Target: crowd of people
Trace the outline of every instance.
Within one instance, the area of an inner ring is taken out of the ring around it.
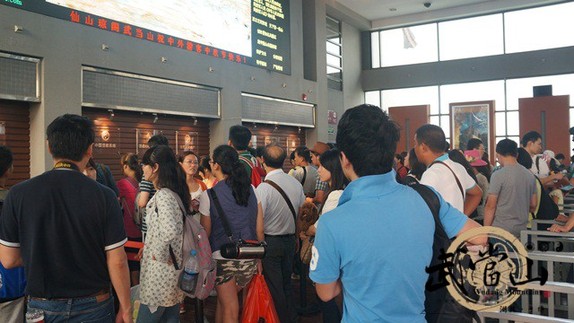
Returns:
[[[43,311],[45,322],[133,322],[130,287],[139,285],[140,303],[137,322],[178,322],[185,295],[177,283],[184,256],[182,250],[185,215],[190,214],[205,228],[216,265],[216,322],[235,322],[239,321],[241,293],[257,272],[264,275],[280,322],[297,322],[292,283],[295,268],[308,265],[309,276],[315,285],[324,322],[443,322],[449,318],[439,313],[425,313],[425,285],[429,276],[425,270],[431,262],[435,229],[432,210],[413,187],[421,184],[431,187],[438,201],[440,223],[449,239],[482,225],[500,227],[518,237],[532,219],[540,216],[544,193],[556,204],[556,218],[566,224],[551,226],[551,231],[568,231],[574,227],[574,217],[568,218],[560,208],[571,171],[562,164],[564,155],[542,150],[540,134],[533,131],[523,135],[521,146],[506,138],[496,144],[497,167],[492,166],[483,142],[477,138],[470,139],[465,150],[451,149],[440,126],[427,124],[416,130],[414,149],[396,155],[400,127],[378,107],[364,104],[347,110],[339,122],[335,146],[318,141],[312,148],[298,147],[290,154],[291,171],[284,172],[288,151],[275,143],[252,150],[250,129],[239,125],[230,128],[228,144],[217,146],[210,156],[199,156],[188,150],[177,157],[162,134],[152,137],[142,158],[130,152],[120,157],[123,177],[116,182],[107,166],[95,162],[93,122],[84,117],[67,114],[54,119],[46,131],[49,151],[55,163],[51,170],[7,189],[5,184],[12,170],[13,158],[9,148],[0,146],[0,279],[0,317],[8,322],[23,322],[25,311]],[[264,259],[228,259],[220,251],[230,238],[266,242],[266,253]],[[127,241],[144,242],[138,260],[127,260],[124,245]],[[469,245],[485,246],[487,238],[477,237],[468,241]],[[310,248],[310,260],[304,261],[303,248]]]

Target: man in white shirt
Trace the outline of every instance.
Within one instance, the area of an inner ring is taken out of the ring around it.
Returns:
[[[267,244],[267,252],[262,261],[263,267],[263,273],[273,299],[281,323],[290,322],[296,322],[296,314],[293,301],[291,279],[293,260],[296,249],[296,223],[295,219],[305,199],[301,183],[284,172],[282,168],[286,155],[285,150],[277,145],[270,145],[265,147],[263,155],[264,167],[267,174],[264,182],[257,187],[256,194],[263,213],[265,240]],[[281,194],[280,189],[284,193],[286,198]],[[277,188],[272,185],[277,185]]]
[[[541,182],[545,187],[549,187],[553,186],[554,182],[560,181],[564,175],[559,172],[554,174],[550,174],[550,170],[545,160],[541,155],[543,150],[542,143],[542,138],[539,132],[534,131],[530,131],[523,136],[521,142],[524,149],[529,153],[532,158],[533,162],[530,170],[533,174],[539,178]]]
[[[448,158],[448,154],[445,153],[446,141],[444,133],[442,129],[435,125],[428,124],[422,126],[416,131],[415,138],[416,145],[414,149],[418,159],[429,168],[422,175],[420,183],[432,187],[440,193],[444,199],[457,209],[468,216],[476,209],[482,198],[482,191],[473,178],[469,175],[461,164],[454,162]]]

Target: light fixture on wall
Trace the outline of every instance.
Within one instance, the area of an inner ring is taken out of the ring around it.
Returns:
[[[167,63],[168,59],[165,57],[161,57],[161,62],[163,63]]]
[[[287,87],[287,83],[282,83],[282,87],[285,88]]]
[[[103,51],[107,51],[109,50],[109,46],[106,44],[102,44],[101,46],[101,50]]]
[[[213,72],[216,70],[211,66],[209,66],[208,70],[209,72]]]
[[[253,129],[257,129],[257,124],[254,122],[252,127]]]
[[[14,25],[14,32],[19,33],[24,31],[23,27],[18,25]]]
[[[298,127],[298,133],[300,134],[302,130],[301,127]]]
[[[154,116],[153,122],[154,124],[157,123],[157,122],[159,118],[158,119],[158,114],[156,113],[151,114]]]
[[[193,117],[193,124],[195,127],[198,123],[198,119],[195,117]]]
[[[113,109],[108,109],[109,115],[109,120],[113,120],[114,116],[115,118],[115,114],[113,110]]]

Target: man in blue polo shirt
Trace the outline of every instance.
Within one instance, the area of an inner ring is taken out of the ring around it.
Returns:
[[[426,273],[425,268],[431,261],[434,230],[435,226],[432,214],[422,197],[411,188],[397,183],[393,169],[393,160],[399,136],[399,128],[380,108],[370,105],[361,105],[346,111],[339,122],[337,134],[337,146],[341,151],[341,164],[346,177],[351,180],[340,199],[338,207],[322,216],[318,226],[310,269],[310,278],[315,281],[318,295],[325,302],[343,292],[343,322],[426,322],[424,309]],[[479,225],[440,198],[440,218],[447,234],[452,237]]]

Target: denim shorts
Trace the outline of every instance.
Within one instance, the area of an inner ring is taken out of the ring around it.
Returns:
[[[110,294],[109,298],[98,303],[95,297],[91,297],[67,299],[49,300],[33,298],[29,298],[28,308],[38,309],[44,311],[44,318],[46,323],[58,322],[81,323],[87,323],[98,322],[105,323],[109,322],[111,323],[115,322],[114,299]]]

